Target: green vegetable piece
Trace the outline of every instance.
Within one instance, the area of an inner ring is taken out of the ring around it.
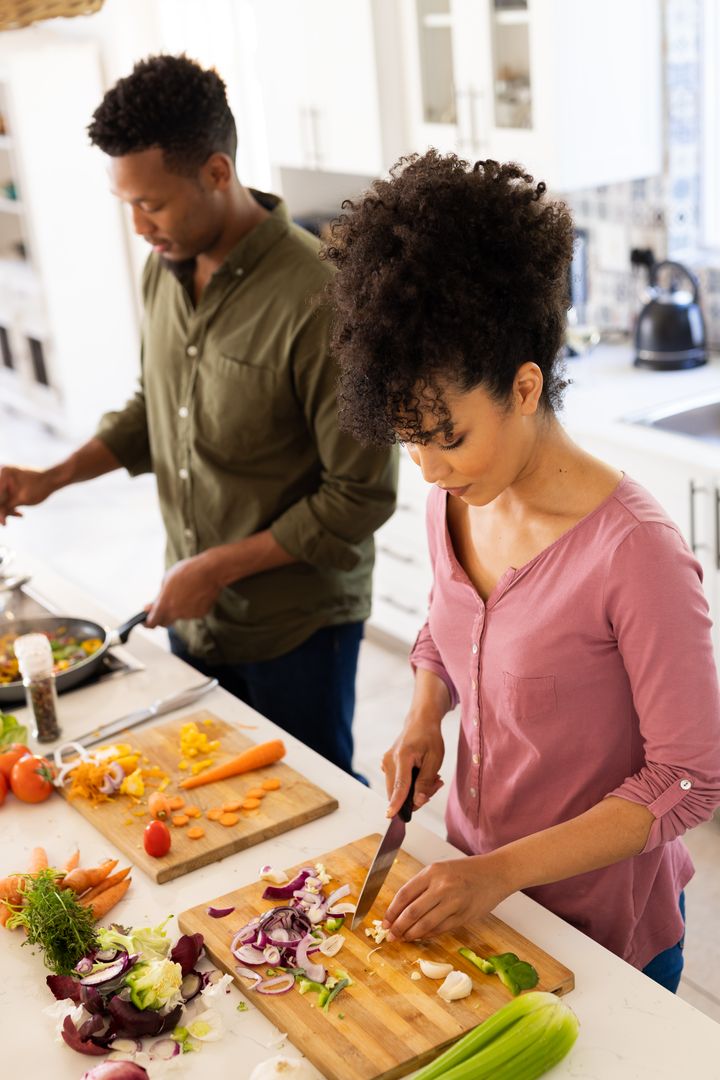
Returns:
[[[21,908],[15,909],[7,923],[9,929],[22,925],[27,931],[26,945],[40,945],[46,967],[56,974],[69,975],[80,960],[96,948],[97,938],[91,910],[79,904],[75,895],[71,890],[63,890],[59,888],[55,869],[47,868],[35,876],[23,875],[22,884],[24,902]]]
[[[539,980],[538,973],[532,965],[519,959],[515,953],[507,953],[492,955],[485,959],[479,956],[468,948],[459,948],[459,953],[486,974],[496,974],[513,996],[517,996],[524,990],[534,989]]]
[[[329,992],[324,1001],[320,1002],[324,1012],[328,1012],[331,1003],[347,986],[351,985],[351,981],[349,977],[342,977],[333,987]]]
[[[235,1009],[239,1012],[243,1012],[248,1011],[249,1007],[246,1002],[239,1002]]]
[[[496,1080],[536,1080],[566,1056],[576,1039],[579,1027],[577,1018],[570,1008],[554,994],[535,991],[512,1000],[457,1042],[414,1076],[414,1080]]]
[[[175,1029],[170,1036],[173,1040],[181,1043],[189,1037],[189,1032],[187,1028],[179,1026]]]
[[[326,920],[324,925],[326,930],[330,933],[334,933],[340,930],[344,923],[344,918],[340,917],[334,917]]]
[[[4,713],[0,712],[0,748],[13,743],[26,744],[28,735],[27,727],[19,723],[14,715]]]
[[[100,928],[97,933],[101,949],[123,948],[129,955],[141,954],[145,960],[164,958],[168,956],[172,947],[171,941],[163,929],[172,916],[170,916],[155,928],[146,927],[134,928],[125,931],[123,927]]]
[[[320,994],[326,991],[326,987],[321,984],[309,979],[303,974],[297,980],[298,991],[303,995],[309,992],[316,992]]]
[[[180,999],[180,988],[182,981],[182,969],[180,965],[170,960],[162,958],[138,963],[125,975],[125,984],[130,990],[132,1003],[139,1009],[157,1010],[168,1004],[173,1004]]]

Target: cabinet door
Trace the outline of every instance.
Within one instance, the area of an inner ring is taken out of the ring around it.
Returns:
[[[272,163],[298,168],[314,167],[310,109],[309,60],[305,43],[309,19],[306,5],[292,0],[255,0],[258,48],[257,53],[257,65],[264,106],[269,154]]]

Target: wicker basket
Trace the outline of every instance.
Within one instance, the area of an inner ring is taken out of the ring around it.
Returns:
[[[70,17],[95,13],[102,7],[104,0],[0,0],[0,30],[8,30],[22,28],[39,21],[60,17]]]

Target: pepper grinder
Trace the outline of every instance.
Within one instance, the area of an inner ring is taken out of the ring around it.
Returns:
[[[39,743],[52,742],[59,738],[61,734],[57,716],[57,697],[52,652],[49,640],[44,634],[30,633],[18,637],[13,646],[23,679],[27,702],[33,717],[32,735]]]

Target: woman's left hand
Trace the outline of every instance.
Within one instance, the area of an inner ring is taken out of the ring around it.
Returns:
[[[435,863],[425,867],[399,890],[385,913],[383,927],[390,929],[390,939],[414,940],[436,936],[470,922],[481,919],[514,890],[509,889],[498,873],[498,868],[491,854],[472,856]]]

